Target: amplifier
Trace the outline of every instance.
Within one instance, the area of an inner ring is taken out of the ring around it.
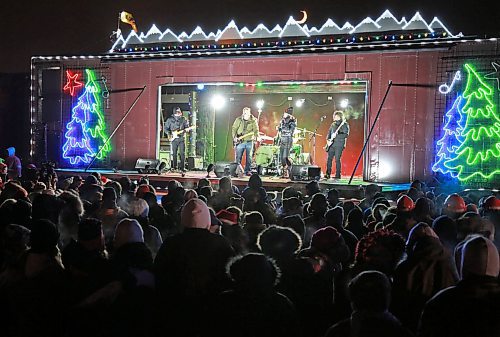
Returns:
[[[188,170],[203,170],[203,158],[200,156],[191,156],[187,158],[188,166]]]
[[[321,169],[319,166],[311,165],[292,165],[291,173],[289,178],[293,181],[301,181],[320,180],[321,174]]]

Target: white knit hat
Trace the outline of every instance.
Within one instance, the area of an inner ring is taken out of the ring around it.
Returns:
[[[202,200],[197,198],[193,198],[186,202],[182,210],[181,215],[181,223],[184,227],[189,228],[197,228],[206,229],[210,228],[211,222],[210,213],[208,208],[206,204]]]

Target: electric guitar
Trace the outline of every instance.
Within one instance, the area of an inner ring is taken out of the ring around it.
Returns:
[[[342,122],[336,130],[328,140],[327,138],[327,142],[325,146],[324,145],[324,149],[327,153],[328,152],[334,141],[334,140],[336,137],[341,128],[345,123],[345,120],[342,121]]]
[[[246,134],[244,134],[240,136],[237,135],[233,140],[233,146],[235,146],[239,145],[242,141],[242,139],[252,135],[254,134],[254,132],[250,132]]]
[[[187,128],[186,128],[182,130],[171,131],[171,133],[169,137],[168,138],[169,141],[171,142],[183,135],[183,134],[196,128],[196,126],[192,126]]]

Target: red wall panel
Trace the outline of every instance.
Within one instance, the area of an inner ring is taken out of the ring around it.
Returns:
[[[390,79],[395,84],[405,84],[407,87],[395,86],[390,92],[368,146],[364,171],[366,179],[376,181],[405,181],[409,179],[422,178],[429,173],[429,168],[432,158],[433,134],[433,113],[435,88],[414,85],[435,85],[438,51],[406,51],[400,52],[340,54],[272,57],[200,59],[114,62],[108,64],[112,71],[110,85],[112,90],[140,87],[146,85],[146,90],[129,116],[117,133],[113,141],[114,151],[111,155],[128,168],[133,167],[138,157],[154,157],[156,152],[158,93],[158,86],[167,83],[186,83],[228,81],[232,82],[329,80],[351,78],[366,78],[369,82],[368,103],[365,123],[368,127],[373,121]],[[113,125],[117,124],[137,95],[138,91],[112,94],[111,102]],[[344,155],[343,175],[350,174],[361,148],[348,145]],[[389,166],[392,171],[389,177],[380,174],[380,170]],[[324,153],[320,149],[317,153],[317,159]]]

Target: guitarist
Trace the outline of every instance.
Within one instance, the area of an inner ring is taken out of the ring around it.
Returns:
[[[171,147],[173,154],[173,164],[172,169],[178,169],[184,176],[185,172],[185,146],[184,135],[182,134],[171,141]],[[188,122],[182,115],[182,111],[179,106],[174,110],[174,114],[167,119],[165,123],[164,131],[171,134],[175,132],[181,131],[189,127]],[[180,162],[178,165],[178,152],[180,152]]]
[[[330,127],[327,137],[327,146],[324,147],[328,154],[326,171],[325,178],[330,180],[330,175],[332,168],[332,163],[334,156],[335,158],[336,168],[335,179],[341,179],[341,156],[346,144],[346,139],[349,134],[349,126],[345,120],[344,115],[342,111],[335,111],[333,115],[333,122]]]
[[[235,119],[232,126],[232,135],[235,148],[236,161],[240,166],[243,157],[243,153],[246,152],[246,162],[244,172],[247,176],[251,175],[251,165],[253,145],[253,141],[259,139],[259,131],[258,120],[251,113],[251,109],[248,107],[244,107],[242,111],[242,115]]]

